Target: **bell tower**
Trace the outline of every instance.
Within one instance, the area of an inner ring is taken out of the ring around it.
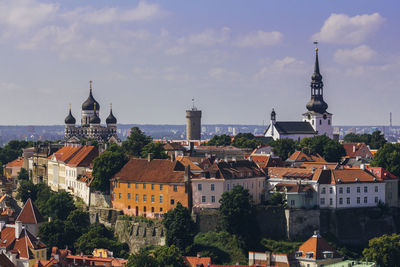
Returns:
[[[320,73],[319,61],[318,56],[318,46],[315,49],[315,57],[314,72],[312,76],[312,80],[310,85],[311,89],[311,98],[306,107],[308,111],[303,114],[303,121],[308,121],[317,133],[317,135],[326,135],[331,138],[333,138],[332,115],[331,113],[327,112],[328,104],[324,101],[323,96],[323,86],[322,76]],[[314,42],[314,44],[318,45],[318,42]]]

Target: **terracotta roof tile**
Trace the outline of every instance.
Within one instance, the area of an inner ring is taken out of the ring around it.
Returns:
[[[344,143],[343,146],[346,152],[346,156],[354,158],[353,157],[361,156],[359,157],[371,157],[373,156],[367,145],[364,143]]]
[[[82,146],[80,150],[75,153],[72,158],[69,159],[67,164],[68,166],[79,167],[89,167],[94,159],[95,158],[99,155],[99,153],[97,147],[93,146]]]
[[[55,157],[57,161],[66,162],[76,154],[82,147],[83,146],[64,146],[53,154],[54,155],[50,155],[49,158],[50,160],[53,156]]]
[[[301,245],[297,251],[302,252],[302,256],[299,258],[306,258],[306,253],[313,253],[312,257],[311,258],[316,260],[320,259],[324,259],[324,253],[322,252],[333,252],[333,257],[335,258],[339,258],[341,257],[333,247],[329,245],[327,241],[318,234],[314,235]]]
[[[184,256],[184,260],[186,264],[190,267],[196,267],[201,265],[202,263],[204,267],[210,266],[208,265],[211,264],[211,258],[209,257],[194,257]]]
[[[150,161],[146,159],[132,158],[123,167],[118,173],[114,175],[114,178],[120,181],[144,182],[167,183],[184,183],[184,165],[178,161],[174,161],[161,159],[154,159]]]
[[[399,178],[391,173],[385,169],[381,167],[376,167],[366,166],[367,170],[368,170],[372,173],[378,178],[382,180],[394,180],[399,179]]]
[[[24,206],[16,220],[20,221],[24,224],[37,224],[45,221],[38,209],[33,203],[29,197]]]
[[[24,159],[20,157],[16,159],[15,160],[10,162],[6,164],[6,167],[22,167],[24,162]]]
[[[190,159],[190,157],[184,156],[178,156],[177,155],[176,160],[180,162],[184,165],[186,166],[189,165],[191,171],[203,171],[203,169],[201,168]]]

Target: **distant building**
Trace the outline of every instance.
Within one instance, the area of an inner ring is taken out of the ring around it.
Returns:
[[[92,83],[90,80],[90,91],[88,99],[82,104],[82,109],[81,114],[82,114],[80,126],[76,126],[76,120],[72,114],[70,107],[69,113],[65,119],[65,142],[76,143],[81,139],[93,139],[100,142],[113,142],[115,143],[120,141],[117,135],[117,120],[113,114],[111,106],[110,109],[110,113],[106,120],[106,126],[101,126],[101,120],[99,116],[100,106],[98,102],[94,98],[92,92]]]
[[[270,267],[268,266],[285,267],[290,267],[294,265],[291,265],[291,264],[289,255],[280,253],[275,253],[267,251],[265,252],[251,252],[250,250],[248,255],[249,261],[249,266]]]
[[[193,105],[192,109],[186,111],[186,138],[188,141],[195,140],[201,140],[201,117],[202,113],[201,110],[199,110]]]
[[[353,158],[359,158],[372,159],[373,157],[373,155],[370,150],[368,146],[364,143],[344,143],[343,146],[346,152],[346,157]]]
[[[318,48],[317,48],[314,68],[314,72],[312,76],[311,87],[311,98],[306,107],[308,111],[302,115],[303,117],[302,121],[276,121],[276,112],[272,109],[270,124],[265,131],[265,137],[270,137],[275,140],[279,139],[288,138],[295,140],[300,140],[306,137],[312,137],[318,135],[325,135],[333,139],[332,114],[327,111],[328,105],[323,98],[323,87],[322,76],[320,73],[318,55]]]

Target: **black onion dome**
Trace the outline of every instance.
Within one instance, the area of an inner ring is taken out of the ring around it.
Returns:
[[[65,124],[75,124],[76,122],[76,120],[73,116],[71,112],[71,110],[70,108],[68,116],[65,118]]]
[[[117,119],[115,117],[112,112],[112,110],[111,108],[109,116],[106,118],[106,124],[115,124],[117,123]]]
[[[312,96],[310,101],[307,103],[306,107],[309,111],[313,111],[321,114],[325,113],[328,108],[328,104],[324,101],[322,97],[318,96]]]
[[[91,119],[90,119],[89,123],[92,124],[100,124],[101,121],[99,117],[96,112],[95,113]]]
[[[95,110],[94,109],[95,107],[95,105],[97,110],[100,110],[100,106],[99,104],[94,98],[92,94],[92,88],[90,88],[90,92],[89,96],[86,101],[82,104],[82,110],[89,111]]]

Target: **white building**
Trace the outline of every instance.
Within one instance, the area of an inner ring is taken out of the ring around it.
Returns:
[[[234,186],[241,186],[249,191],[250,196],[255,204],[261,203],[265,198],[265,189],[266,181],[264,172],[252,161],[244,160],[240,160],[238,161],[226,161],[215,162],[210,168],[206,169],[202,177],[192,178],[192,193],[193,207],[194,209],[215,208],[219,208],[220,204],[219,201],[223,193],[231,191]]]
[[[316,56],[314,70],[311,83],[311,98],[306,107],[308,111],[302,115],[302,121],[286,121],[282,122],[276,121],[276,113],[273,108],[271,115],[271,123],[265,131],[265,137],[270,137],[275,140],[279,139],[288,138],[295,140],[300,140],[305,137],[312,137],[318,135],[326,135],[331,138],[333,137],[332,114],[327,111],[328,105],[323,98],[323,87],[322,76],[319,69],[318,50],[316,48]]]

